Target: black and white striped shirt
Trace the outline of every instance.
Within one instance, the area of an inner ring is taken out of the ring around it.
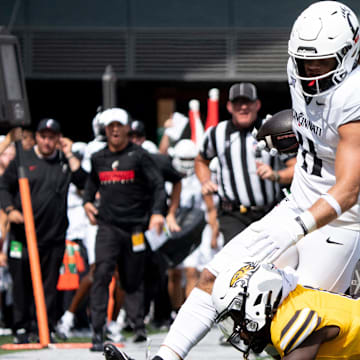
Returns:
[[[262,180],[256,173],[256,161],[261,161],[271,166],[273,169],[278,170],[281,163],[279,157],[274,157],[264,150],[262,151],[256,150],[257,142],[250,130],[240,130],[234,126],[231,120],[221,122],[215,127],[209,128],[205,133],[200,151],[201,156],[208,161],[218,156],[219,164],[217,179],[219,188],[218,193],[221,199],[231,202],[238,205],[243,205],[247,207],[254,206],[264,206],[272,203],[280,192],[280,185],[269,180]]]

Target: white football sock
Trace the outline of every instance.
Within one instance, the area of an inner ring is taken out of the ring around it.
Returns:
[[[214,322],[216,315],[216,311],[213,305],[211,295],[204,291],[198,288],[194,288],[181,308],[164,341],[157,354],[155,354],[166,360],[179,360],[179,357],[184,359],[193,346],[197,344],[208,332],[211,328]]]
[[[63,315],[61,319],[61,320],[67,324],[71,324],[69,325],[73,326],[75,315],[75,314],[67,310]]]

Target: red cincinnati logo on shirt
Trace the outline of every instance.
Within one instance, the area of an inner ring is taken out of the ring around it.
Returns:
[[[134,170],[123,171],[119,171],[115,170],[113,171],[104,171],[99,173],[99,178],[101,182],[101,183],[106,182],[112,182],[110,183],[119,182],[123,182],[121,183],[127,182],[131,182],[135,179],[135,174]]]

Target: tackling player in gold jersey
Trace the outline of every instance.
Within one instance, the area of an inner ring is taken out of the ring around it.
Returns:
[[[258,353],[266,349],[273,357],[289,360],[299,359],[303,360],[320,359],[360,359],[360,343],[358,339],[360,331],[360,300],[356,300],[344,295],[302,286],[297,283],[298,279],[296,274],[292,269],[288,268],[281,270],[270,264],[260,264],[252,262],[248,262],[233,266],[219,274],[215,282],[212,296],[218,315],[216,320],[230,343],[243,353],[246,359],[250,349]]]

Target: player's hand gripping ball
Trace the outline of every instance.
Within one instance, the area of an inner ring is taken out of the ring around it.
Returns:
[[[298,149],[298,142],[295,134],[292,128],[292,120],[293,122],[292,110],[288,109],[279,112],[270,117],[264,122],[260,128],[257,133],[256,138],[259,143],[259,146],[264,148],[268,151],[274,153],[273,149],[277,149],[274,151],[280,154],[287,154],[296,153]]]

